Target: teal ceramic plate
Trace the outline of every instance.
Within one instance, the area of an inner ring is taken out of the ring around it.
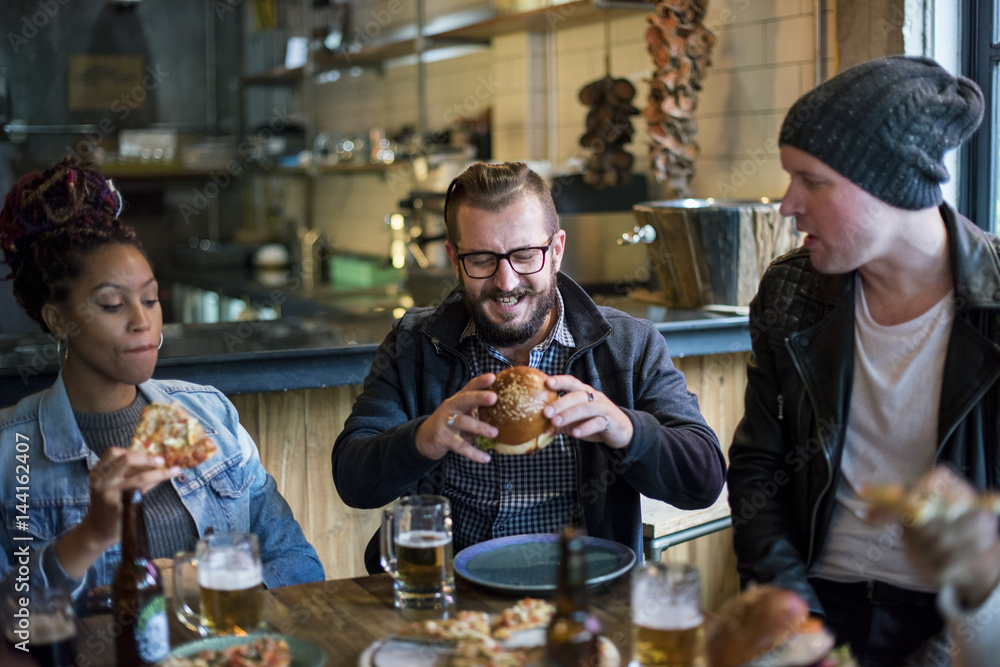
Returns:
[[[463,549],[454,559],[455,571],[465,579],[489,588],[519,594],[537,593],[555,590],[559,555],[559,536],[554,534],[532,534],[500,538],[480,543]],[[584,537],[588,584],[594,586],[616,578],[630,569],[636,561],[635,553],[628,547],[602,538]]]
[[[276,634],[270,634],[274,639],[286,639],[292,654],[291,667],[322,667],[326,664],[327,658],[326,652],[321,647],[310,641],[304,639]],[[252,635],[248,636],[236,636],[214,637],[198,640],[174,648],[165,659],[174,658],[186,658],[191,657],[203,650],[217,650],[249,643],[261,637],[263,635]]]

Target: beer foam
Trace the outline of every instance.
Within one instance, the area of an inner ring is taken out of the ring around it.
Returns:
[[[673,605],[669,606],[659,606],[655,612],[648,610],[643,611],[636,609],[634,615],[634,622],[648,628],[658,630],[679,630],[688,629],[700,625],[704,619],[700,609]]]
[[[398,534],[395,539],[396,546],[414,548],[431,548],[446,545],[452,542],[452,538],[446,533],[424,530],[415,530]]]
[[[262,582],[262,569],[260,564],[248,553],[236,551],[217,551],[209,554],[207,558],[198,564],[198,582],[200,586],[217,590],[239,590],[254,587]]]

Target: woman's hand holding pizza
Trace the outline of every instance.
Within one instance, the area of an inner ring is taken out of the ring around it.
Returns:
[[[122,508],[120,495],[123,490],[137,488],[145,492],[159,484],[180,474],[180,467],[164,467],[162,458],[150,456],[143,452],[111,447],[101,458],[89,473],[90,506],[82,521],[55,543],[56,554],[66,574],[75,578],[82,577],[101,554],[120,540]]]
[[[143,452],[112,447],[108,449],[89,474],[90,488],[90,508],[83,522],[90,524],[89,528],[94,537],[110,546],[120,540],[122,503],[121,492],[130,488],[146,492],[162,482],[178,475],[181,471],[180,467],[165,468],[161,457],[153,457]]]

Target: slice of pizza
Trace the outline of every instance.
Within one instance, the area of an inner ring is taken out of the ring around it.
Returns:
[[[466,610],[460,610],[453,617],[446,619],[431,619],[412,623],[410,627],[400,632],[398,636],[402,638],[427,640],[434,642],[450,643],[454,644],[468,642],[495,644],[490,631],[490,615],[486,612]]]
[[[505,608],[495,621],[492,635],[499,640],[510,639],[514,633],[532,629],[547,627],[554,612],[553,604],[545,600],[529,597],[525,597],[512,606]]]
[[[206,460],[216,453],[217,448],[215,444],[206,434],[201,424],[178,403],[169,404],[153,402],[145,407],[133,438],[132,450],[143,451],[150,455],[163,457],[166,467],[191,468]]]

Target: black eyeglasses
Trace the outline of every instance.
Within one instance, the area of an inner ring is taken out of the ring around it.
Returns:
[[[486,279],[492,277],[498,269],[501,260],[507,260],[513,270],[520,275],[531,275],[539,272],[544,268],[546,253],[551,248],[553,235],[544,246],[518,248],[502,254],[491,252],[475,252],[456,255],[468,276],[474,279]]]

